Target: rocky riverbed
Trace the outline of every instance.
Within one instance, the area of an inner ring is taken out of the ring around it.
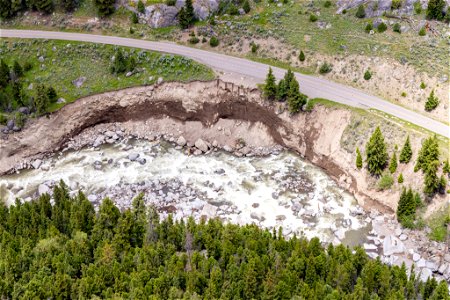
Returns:
[[[350,246],[362,245],[372,259],[379,257],[386,263],[399,265],[405,263],[409,269],[415,263],[417,272],[425,279],[430,276],[450,280],[450,255],[444,252],[444,243],[428,242],[424,233],[401,229],[394,215],[382,214],[375,210],[368,212],[356,204],[356,200],[341,188],[321,170],[280,146],[268,147],[247,147],[243,141],[238,141],[233,147],[199,139],[190,143],[181,135],[161,134],[150,131],[131,134],[128,127],[117,124],[103,124],[89,128],[70,140],[62,151],[43,159],[34,160],[23,164],[24,169],[13,174],[0,177],[0,196],[12,204],[14,195],[28,202],[33,196],[51,192],[52,188],[61,178],[66,182],[72,195],[82,189],[97,207],[103,198],[110,197],[121,210],[131,206],[132,198],[143,192],[147,204],[156,206],[164,218],[170,213],[177,219],[184,219],[192,215],[195,219],[218,217],[224,221],[242,225],[254,223],[269,229],[283,227],[283,234],[288,238],[294,235],[310,238],[317,236],[326,243],[343,243]]]

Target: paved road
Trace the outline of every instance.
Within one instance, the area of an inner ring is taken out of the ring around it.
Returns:
[[[157,42],[109,36],[62,32],[22,30],[10,30],[0,29],[0,37],[30,38],[53,39],[90,42],[133,47],[180,55],[191,58],[199,62],[221,71],[239,74],[246,77],[250,77],[262,82],[267,74],[268,69],[268,65],[244,59],[208,51],[196,49],[167,42]],[[446,137],[450,137],[450,127],[444,124],[422,115],[363,92],[357,89],[343,85],[324,79],[297,73],[295,74],[300,84],[301,91],[312,98],[319,97],[356,107],[369,108],[377,109]],[[277,78],[281,78],[284,74],[285,70],[278,68],[273,68],[274,73]]]

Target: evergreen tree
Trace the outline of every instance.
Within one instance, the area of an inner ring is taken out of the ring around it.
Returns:
[[[10,79],[10,71],[9,67],[3,59],[0,62],[0,87],[1,87],[5,88],[8,84]]]
[[[424,170],[425,177],[424,182],[425,187],[424,188],[424,193],[430,196],[432,196],[440,187],[440,182],[437,173],[439,162],[440,161],[435,160],[434,161],[428,162],[425,167]]]
[[[277,89],[277,95],[276,97],[278,101],[285,101],[287,96],[288,91],[288,87],[284,79],[281,79],[278,84]]]
[[[183,29],[189,28],[192,24],[194,24],[196,20],[192,3],[192,0],[186,0],[185,5],[185,6],[181,8],[178,14],[178,20],[181,27]]]
[[[388,159],[388,155],[386,151],[386,147],[383,136],[379,127],[377,127],[366,146],[366,160],[368,169],[371,174],[376,175],[380,175],[386,166],[386,164]]]
[[[364,6],[362,5],[363,4],[359,5],[356,13],[356,17],[359,18],[364,18],[366,15]]]
[[[101,17],[105,17],[111,15],[113,12],[114,14],[115,9],[114,4],[115,6],[115,0],[94,0],[94,3],[97,9],[98,15]]]
[[[21,78],[24,74],[22,66],[19,64],[17,60],[15,60],[13,66],[13,72],[16,78]]]
[[[301,51],[299,55],[299,60],[302,62],[306,61],[305,60],[305,55],[303,51]]]
[[[444,162],[443,173],[446,174],[448,175],[446,176],[450,176],[450,165],[449,160],[447,160]]]
[[[298,81],[297,81],[294,76],[290,81],[289,87],[287,95],[287,101],[290,113],[296,113],[300,111],[305,104],[306,104],[307,100],[306,96],[300,93]]]
[[[7,19],[11,17],[12,17],[12,13],[11,0],[0,0],[0,18],[3,19]]]
[[[53,87],[51,87],[51,86],[47,88],[47,95],[50,103],[56,103],[58,98],[56,91]]]
[[[412,149],[411,147],[409,135],[408,135],[401,152],[400,154],[399,161],[402,163],[409,163],[410,159],[411,161],[412,153]]]
[[[356,167],[359,169],[361,169],[363,165],[362,157],[358,146],[356,149],[357,158],[356,156]]]
[[[444,16],[444,13],[443,13],[445,6],[446,5],[445,0],[429,0],[428,3],[426,14],[427,18],[430,19],[443,20]]]
[[[246,12],[244,13],[249,13],[251,9],[251,8],[250,4],[248,0],[245,0],[244,4],[243,5],[243,10]]]
[[[112,73],[115,74],[120,74],[125,72],[126,70],[127,72],[127,60],[124,55],[121,49],[117,49],[115,54],[113,64],[111,68]]]
[[[434,137],[429,137],[423,142],[421,150],[419,152],[415,167],[415,171],[421,170],[424,171],[427,164],[434,161],[438,161],[439,159],[439,148],[438,141],[436,135],[432,136]]]
[[[394,152],[391,159],[389,166],[389,170],[392,174],[396,172],[398,164],[397,161],[397,157],[395,152]]]
[[[401,172],[398,177],[398,183],[400,183],[400,184],[404,182],[403,174]]]
[[[145,12],[145,7],[144,3],[140,0],[139,0],[137,6],[137,8],[138,12],[144,14]]]
[[[404,225],[408,223],[413,221],[415,217],[416,207],[416,203],[414,198],[414,194],[410,188],[407,191],[404,187],[403,189],[398,203],[397,212],[397,217],[399,221],[400,222]]]
[[[43,13],[48,14],[52,13],[54,9],[54,4],[53,0],[37,0],[33,2],[35,6],[38,11]]]
[[[60,3],[65,12],[71,12],[75,10],[79,5],[79,0],[60,0]]]
[[[432,90],[425,104],[425,110],[427,111],[431,111],[435,109],[439,104],[439,99],[435,96],[434,91],[435,90]]]
[[[266,78],[264,88],[264,95],[270,100],[274,100],[277,94],[277,88],[275,76],[273,74],[272,69],[273,68],[269,67],[269,71]]]
[[[42,115],[47,112],[47,109],[50,102],[48,96],[47,90],[45,86],[40,84],[41,85],[38,85],[36,89],[36,93],[34,99],[34,106],[38,115]]]

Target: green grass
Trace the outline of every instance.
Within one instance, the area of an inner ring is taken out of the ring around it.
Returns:
[[[128,53],[134,53],[138,58],[138,68],[142,71],[129,77],[122,75],[114,75],[110,73],[111,58],[114,54],[117,47],[109,45],[59,41],[33,40],[5,39],[0,42],[1,55],[11,66],[14,59],[22,63],[29,60],[33,65],[33,69],[25,74],[24,87],[28,94],[33,95],[34,91],[26,89],[32,82],[34,86],[39,83],[52,86],[56,89],[58,96],[64,98],[68,103],[81,97],[93,94],[135,86],[152,84],[160,77],[167,81],[209,80],[215,78],[212,70],[187,58],[173,55],[166,55],[144,50],[122,47]],[[72,81],[82,76],[87,77],[81,88],[74,87]],[[54,104],[49,110],[57,110],[62,104]],[[44,56],[44,63],[38,61],[39,56]]]
[[[447,234],[450,234],[447,230],[446,226],[446,222],[450,216],[450,210],[448,206],[449,205],[444,205],[444,207],[440,210],[434,213],[427,221],[428,225],[431,229],[431,233],[429,234],[429,238],[433,240],[442,242],[446,240]]]

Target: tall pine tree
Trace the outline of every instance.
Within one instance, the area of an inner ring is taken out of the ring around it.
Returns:
[[[276,96],[277,92],[277,88],[275,76],[273,75],[272,68],[269,67],[269,71],[267,75],[264,87],[264,95],[270,100],[274,100],[274,99]]]
[[[386,150],[386,146],[384,140],[384,138],[379,127],[377,127],[366,146],[366,157],[367,167],[369,171],[372,175],[380,175],[386,166],[388,159],[388,155]]]
[[[411,160],[412,154],[412,150],[409,135],[408,135],[401,152],[400,154],[399,161],[402,163],[407,163]]]

